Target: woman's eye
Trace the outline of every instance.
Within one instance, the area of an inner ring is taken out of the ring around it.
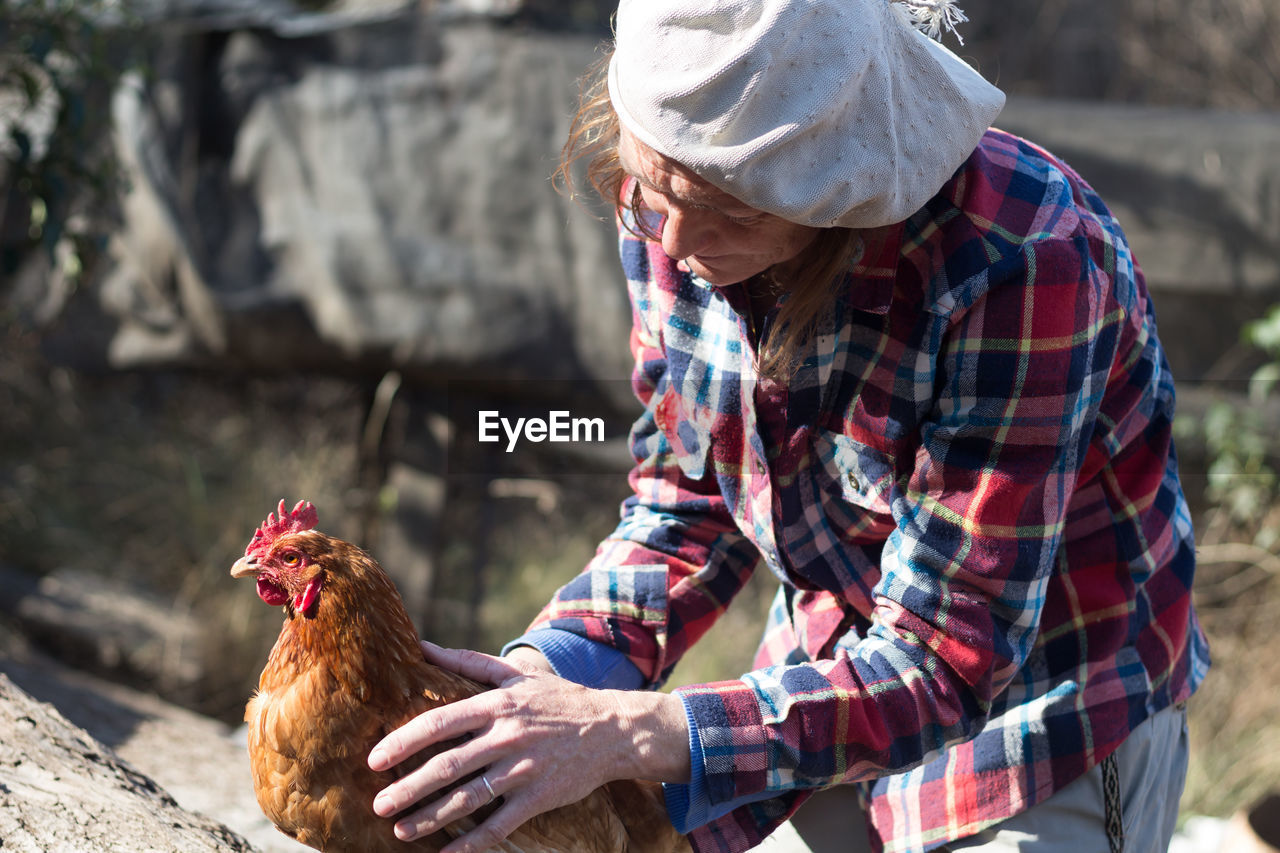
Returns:
[[[657,194],[642,189],[639,195],[640,200],[644,208],[661,215],[665,215],[667,211],[667,206],[664,199]]]

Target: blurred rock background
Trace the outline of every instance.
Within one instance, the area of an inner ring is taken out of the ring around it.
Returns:
[[[83,726],[103,717],[74,711],[104,691],[134,691],[106,741],[141,760],[157,755],[158,697],[231,732],[279,626],[279,615],[226,575],[254,528],[279,499],[314,501],[325,529],[370,548],[394,574],[423,633],[439,642],[493,651],[520,631],[554,589],[580,568],[613,523],[625,492],[629,315],[606,211],[566,200],[549,181],[576,100],[576,79],[598,55],[612,6],[605,0],[397,0],[85,0],[0,0],[0,614],[0,671]],[[1270,0],[1048,0],[1032,4],[962,3],[971,20],[948,44],[1011,94],[999,124],[1059,153],[1098,188],[1126,227],[1153,293],[1180,394],[1184,483],[1195,506],[1202,548],[1200,604],[1217,668],[1193,707],[1194,757],[1183,813],[1227,817],[1280,785],[1280,728],[1274,721],[1280,649],[1273,627],[1280,612],[1274,369],[1280,335],[1269,308],[1280,301],[1280,4]],[[477,410],[517,417],[562,409],[605,420],[603,445],[523,445],[516,454],[475,442]],[[675,683],[734,676],[748,665],[770,581],[762,578],[676,675]],[[52,687],[60,665],[76,667],[75,690]]]

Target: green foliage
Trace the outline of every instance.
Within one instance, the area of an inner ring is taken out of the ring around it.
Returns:
[[[1269,425],[1269,407],[1274,408],[1280,380],[1280,305],[1276,305],[1266,316],[1247,325],[1242,332],[1243,341],[1261,351],[1266,360],[1252,372],[1248,381],[1247,402],[1221,400],[1209,406],[1200,424],[1181,424],[1183,433],[1191,432],[1203,439],[1209,457],[1208,480],[1205,497],[1230,523],[1232,540],[1248,539],[1259,548],[1270,549],[1280,541],[1280,515],[1270,510],[1280,504],[1280,474],[1278,470],[1277,445]]]
[[[1208,458],[1207,481],[1204,497],[1210,506],[1210,537],[1215,544],[1223,541],[1248,542],[1267,551],[1280,543],[1280,448],[1270,424],[1274,423],[1280,404],[1280,305],[1276,305],[1262,318],[1245,325],[1239,337],[1262,356],[1262,363],[1248,375],[1246,396],[1225,396],[1208,406],[1201,419],[1178,416],[1178,438],[1202,442]]]
[[[1253,543],[1265,548],[1277,540],[1275,525],[1261,523],[1267,511],[1277,500],[1277,475],[1269,453],[1269,442],[1262,417],[1256,409],[1238,407],[1228,402],[1219,402],[1210,407],[1203,422],[1204,435],[1210,458],[1206,498],[1226,512],[1235,525],[1254,528]]]
[[[1280,360],[1280,304],[1271,308],[1265,317],[1247,324],[1243,331],[1245,340],[1267,353],[1273,360]],[[1263,369],[1271,368],[1268,374],[1274,374],[1277,363],[1266,365]]]
[[[108,210],[121,185],[110,142],[110,94],[129,62],[126,53],[127,14],[121,0],[0,0],[0,203],[0,275],[11,273],[32,250],[44,250],[60,273],[73,281],[79,277],[86,255],[98,242],[94,220]]]

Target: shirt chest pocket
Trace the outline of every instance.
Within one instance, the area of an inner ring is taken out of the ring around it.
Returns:
[[[819,476],[823,492],[833,499],[886,517],[890,514],[895,472],[894,456],[839,433],[826,430],[815,430],[813,447],[819,464]]]

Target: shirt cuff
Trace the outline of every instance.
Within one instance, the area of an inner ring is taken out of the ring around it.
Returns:
[[[584,686],[608,689],[638,689],[644,685],[644,675],[622,652],[568,631],[552,628],[540,628],[529,632],[504,646],[501,653],[505,655],[515,647],[530,646],[541,652],[551,665],[556,675]]]
[[[778,796],[777,791],[762,791],[740,797],[723,803],[713,804],[709,802],[705,778],[705,765],[698,727],[688,702],[682,694],[677,693],[683,704],[688,725],[691,763],[691,778],[688,784],[663,783],[664,796],[669,818],[679,833],[686,834],[746,804]]]

